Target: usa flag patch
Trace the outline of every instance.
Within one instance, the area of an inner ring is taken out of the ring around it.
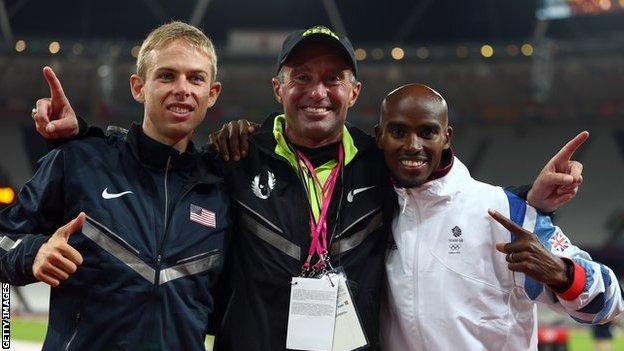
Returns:
[[[215,213],[199,206],[192,204],[190,206],[190,220],[208,227],[216,228],[216,218]]]

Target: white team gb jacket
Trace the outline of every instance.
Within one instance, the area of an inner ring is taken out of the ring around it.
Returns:
[[[383,350],[393,351],[428,350],[537,350],[537,339],[536,301],[542,303],[583,323],[603,323],[617,316],[624,306],[618,282],[611,269],[592,260],[588,254],[572,244],[559,228],[553,225],[549,217],[539,214],[523,200],[504,190],[472,179],[466,167],[456,157],[450,172],[445,176],[413,189],[396,189],[399,198],[400,212],[394,216],[393,229],[394,244],[389,247],[386,260],[387,282],[387,298],[382,307],[381,328]],[[490,217],[487,212],[488,208],[496,209],[539,237],[541,243],[554,254],[571,258],[575,265],[574,282],[570,290],[558,295],[542,284],[526,275],[508,270],[505,255],[495,250],[495,243],[506,243],[513,240],[512,234]]]

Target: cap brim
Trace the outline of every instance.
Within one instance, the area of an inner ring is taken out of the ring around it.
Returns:
[[[343,53],[345,60],[349,63],[355,75],[357,73],[357,69],[355,65],[355,58],[347,47],[339,40],[326,34],[320,33],[316,33],[305,36],[298,41],[291,47],[287,51],[283,56],[279,64],[278,71],[290,57],[299,49],[304,45],[309,43],[316,42],[320,42],[325,43],[339,49]]]

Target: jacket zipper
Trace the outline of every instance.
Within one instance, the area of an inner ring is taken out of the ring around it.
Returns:
[[[75,318],[75,324],[74,331],[71,336],[65,348],[65,351],[68,351],[71,344],[75,338],[77,334],[78,328],[78,323],[80,319],[80,313],[76,313]]]
[[[416,254],[413,255],[415,259],[414,267],[415,283],[415,295],[414,293],[415,301],[415,311],[416,327],[419,338],[424,343],[422,332],[420,326],[420,311],[419,304],[421,300],[419,297],[420,285],[421,282],[419,281],[420,259],[422,256],[420,253],[421,249],[422,237],[422,233],[417,232],[416,237],[417,243]],[[416,214],[416,223],[413,228],[419,228],[422,223],[422,219],[421,210],[420,206],[414,206]],[[406,200],[407,201],[411,200],[411,193],[409,189],[407,189]]]
[[[159,277],[161,268],[162,254],[162,249],[167,232],[168,220],[168,177],[170,166],[171,159],[171,155],[168,155],[167,161],[165,169],[164,180],[165,201],[164,212],[164,218],[163,235],[161,240],[159,244],[158,244],[156,260],[157,268],[155,272],[154,282],[156,288],[159,282]]]
[[[158,246],[156,259],[157,261],[157,268],[154,281],[156,286],[158,286],[160,273],[161,269],[162,253],[162,249],[166,240],[168,232],[169,232],[168,228],[169,224],[167,213],[169,212],[165,208],[165,218],[164,233],[162,238]],[[194,182],[186,186],[180,194],[175,204],[172,208],[172,214],[178,206],[181,201],[195,186],[202,182]],[[167,163],[167,168],[165,172],[165,190],[167,193],[167,179],[169,167],[170,156]],[[165,204],[168,208],[168,195],[166,192],[165,197]]]

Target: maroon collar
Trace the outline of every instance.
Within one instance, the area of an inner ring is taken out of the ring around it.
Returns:
[[[454,153],[451,147],[448,149],[443,151],[442,153],[439,167],[427,178],[427,182],[441,178],[448,174],[451,169],[453,165],[454,157]]]

